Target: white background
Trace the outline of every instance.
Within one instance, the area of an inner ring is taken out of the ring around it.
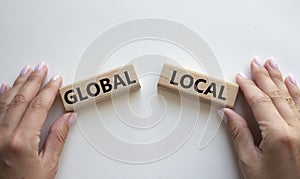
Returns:
[[[241,71],[250,76],[248,67],[250,59],[257,54],[263,57],[275,56],[284,75],[291,73],[295,75],[296,79],[300,79],[300,75],[298,69],[300,64],[299,37],[300,27],[300,2],[296,0],[280,1],[264,1],[258,0],[246,1],[203,1],[189,0],[183,1],[159,0],[139,0],[123,1],[119,0],[99,1],[94,0],[76,1],[41,1],[35,0],[27,1],[0,1],[0,36],[1,82],[12,84],[20,70],[26,64],[33,66],[40,61],[45,61],[50,68],[48,78],[59,72],[64,77],[64,84],[73,83],[77,66],[84,51],[97,36],[114,25],[133,19],[147,17],[163,18],[178,22],[187,26],[199,34],[208,44],[218,59],[225,79],[234,82],[235,74]],[[90,115],[79,113],[78,122],[71,129],[62,155],[57,178],[63,179],[114,178],[242,178],[236,163],[236,156],[230,138],[227,133],[226,126],[222,124],[216,135],[208,146],[200,151],[197,146],[205,120],[198,116],[198,124],[189,140],[178,151],[166,158],[149,164],[131,164],[119,162],[103,155],[90,145],[80,130],[79,123],[84,123]],[[45,127],[44,133],[54,119],[62,113],[62,108],[60,102],[56,101]],[[143,86],[139,93],[142,96],[155,91],[156,86],[153,77],[148,84],[142,81]],[[242,114],[250,113],[242,98],[238,98],[237,111]],[[105,65],[104,69],[122,65],[127,62],[119,57]],[[181,64],[188,67],[194,67],[192,62],[181,60]],[[108,108],[110,103],[106,102],[106,112],[113,111],[114,107]],[[149,113],[148,109],[140,108],[141,113]],[[212,121],[218,121],[217,116],[213,115]],[[138,98],[134,98],[133,102],[140,102]],[[105,138],[99,136],[99,140],[105,140]],[[137,53],[144,49],[137,49]],[[196,115],[200,111],[194,110]],[[173,51],[180,55],[179,51]],[[191,111],[190,117],[194,115]],[[153,47],[160,47],[152,44]]]

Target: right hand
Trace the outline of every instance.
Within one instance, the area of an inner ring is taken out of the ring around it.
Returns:
[[[292,75],[283,80],[282,75],[273,59],[268,59],[265,64],[258,57],[251,62],[251,69],[254,82],[241,74],[237,74],[237,82],[246,99],[252,110],[261,132],[262,138],[261,142],[258,147],[254,143],[253,137],[249,129],[245,119],[231,109],[223,109],[232,137],[234,145],[238,155],[240,167],[245,178],[250,179],[300,179],[300,115],[299,111],[300,107],[300,92]]]

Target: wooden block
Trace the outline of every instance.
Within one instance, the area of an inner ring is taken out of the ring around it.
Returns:
[[[83,108],[89,105],[103,101],[110,98],[115,95],[121,94],[129,90],[131,91],[136,90],[140,88],[140,84],[135,70],[133,65],[132,64],[114,69],[110,71],[106,72],[100,74],[95,77],[77,82],[64,87],[60,88],[60,95],[64,105],[65,111],[72,111]]]
[[[238,94],[239,86],[236,84],[228,82],[193,71],[185,69],[179,66],[171,64],[164,64],[160,77],[158,84],[158,87],[165,89],[178,94],[178,93],[192,97],[200,98],[204,102],[210,103],[219,106],[233,108]]]

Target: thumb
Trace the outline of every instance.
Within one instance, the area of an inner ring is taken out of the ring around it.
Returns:
[[[255,145],[254,142],[253,137],[244,118],[243,118],[233,110],[226,108],[222,109],[224,110],[217,111],[227,124],[230,131],[235,149],[237,152],[240,163],[240,165],[250,164],[257,165],[258,159],[258,149]]]
[[[63,115],[58,119],[56,121],[51,128],[48,135],[44,145],[41,153],[42,155],[43,161],[47,166],[52,167],[57,168],[58,162],[59,164],[59,159],[64,146],[64,144],[68,134],[70,126],[73,124],[77,117],[77,113],[67,113]]]

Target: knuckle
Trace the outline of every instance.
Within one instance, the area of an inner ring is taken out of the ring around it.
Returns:
[[[12,153],[19,154],[26,150],[27,147],[25,142],[24,142],[23,138],[20,134],[16,133],[12,135],[8,143],[8,147],[10,152]]]
[[[289,134],[291,133],[283,132],[282,134],[277,136],[276,138],[275,136],[275,141],[281,146],[287,147],[287,148],[291,149],[296,145],[298,144],[298,140],[299,140],[296,136]]]
[[[8,110],[10,105],[11,104],[9,104],[5,102],[0,102],[0,112],[3,112]]]
[[[264,94],[260,93],[261,94],[257,94],[253,96],[249,99],[249,102],[250,106],[257,105],[255,104],[262,103],[268,103],[272,102],[271,98],[268,96]]]
[[[293,98],[300,99],[300,91],[298,90],[296,91],[292,94]]]
[[[283,81],[282,74],[278,71],[276,71],[270,74],[272,79],[279,80],[279,81]]]
[[[292,108],[297,108],[296,104],[292,98],[290,97],[286,97],[284,98],[288,105]]]
[[[239,135],[240,135],[240,131],[241,132],[239,127],[235,125],[234,124],[231,128],[231,132],[232,136],[231,134],[233,141],[236,141],[237,140]]]
[[[13,86],[22,86],[24,84],[25,80],[26,79],[22,78],[19,77],[14,81]]]
[[[270,77],[267,71],[265,70],[258,69],[254,71],[254,76],[253,76],[255,81],[264,79],[266,77],[270,78],[268,77]]]
[[[39,84],[41,83],[41,80],[38,74],[33,73],[28,77],[27,82],[29,82]]]
[[[29,106],[30,108],[35,109],[44,109],[45,107],[46,106],[42,103],[44,102],[42,98],[36,98],[32,100]]]
[[[49,82],[45,84],[44,89],[47,88],[53,89],[52,88],[54,89],[58,88],[56,89],[60,88],[56,86],[58,85],[52,82]]]
[[[273,89],[275,90],[271,91],[269,97],[270,97],[272,101],[276,101],[281,100],[284,98],[283,94],[277,89]]]
[[[56,138],[57,142],[61,143],[59,144],[64,144],[66,140],[66,136],[64,132],[60,130],[56,132]]]
[[[28,104],[28,102],[27,98],[24,94],[20,93],[18,94],[16,94],[11,103],[11,106],[16,106],[22,104]]]
[[[57,140],[55,141],[62,145],[65,143],[67,136],[67,130],[68,130],[66,126],[55,127],[53,126],[50,130],[50,132],[53,136],[54,140]]]

